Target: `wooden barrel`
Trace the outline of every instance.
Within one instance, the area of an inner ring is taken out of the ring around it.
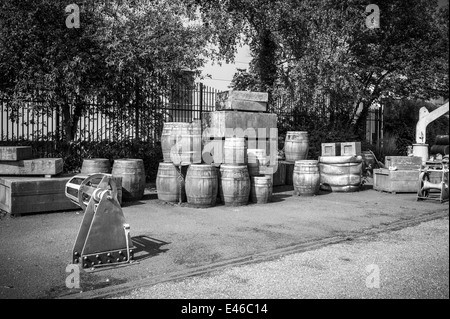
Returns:
[[[251,184],[250,197],[252,202],[260,204],[266,203],[271,201],[273,187],[272,186],[271,178],[267,176],[251,176]]]
[[[317,160],[301,160],[295,162],[293,177],[294,194],[301,196],[312,196],[318,194],[320,187],[320,174]]]
[[[145,186],[145,180],[146,178],[143,160],[141,159],[118,159],[114,161],[112,172],[112,176],[122,176],[122,195],[123,201],[132,201],[139,200],[143,197]]]
[[[109,159],[99,158],[94,158],[92,159],[84,159],[83,162],[81,170],[81,174],[102,173],[109,174],[111,171],[111,165]]]
[[[158,199],[168,202],[179,203],[180,201],[184,202],[186,201],[185,182],[185,178],[187,171],[187,166],[176,167],[173,163],[160,163],[159,166],[156,180],[156,184]]]
[[[309,148],[308,133],[303,131],[288,131],[286,135],[285,144],[285,157],[286,161],[290,161],[305,160],[307,157]]]
[[[161,137],[161,146],[163,154],[164,162],[186,165],[193,163],[201,163],[201,126],[198,122],[194,123],[172,122],[166,122],[164,125]]]
[[[231,164],[236,165],[247,164],[247,155],[245,138],[226,138],[224,145],[224,164]]]
[[[256,176],[262,174],[261,167],[263,167],[267,166],[268,162],[266,155],[266,151],[263,149],[248,149],[247,152],[248,169],[250,177],[251,176]]]
[[[248,203],[250,192],[250,180],[248,172],[248,169],[246,165],[239,165],[223,164],[220,168],[220,196],[223,203],[227,206],[238,206],[245,205]]]
[[[328,191],[339,192],[351,192],[358,191],[361,185],[362,165],[362,158],[353,156],[328,156],[326,157],[319,157],[319,163],[320,177],[321,189]]]
[[[186,190],[187,202],[194,207],[210,207],[215,206],[218,192],[218,170],[215,166],[205,164],[201,165],[192,164],[189,167],[186,178]]]

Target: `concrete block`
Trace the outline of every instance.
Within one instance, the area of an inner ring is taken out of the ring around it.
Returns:
[[[32,150],[31,146],[1,146],[0,149],[0,161],[17,161],[21,160],[30,159],[32,158]]]

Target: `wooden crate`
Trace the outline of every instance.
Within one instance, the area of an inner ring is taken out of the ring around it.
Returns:
[[[321,151],[322,156],[339,156],[340,154],[340,143],[322,143],[321,146]]]
[[[37,175],[41,176],[48,175],[56,175],[60,174],[63,170],[63,160],[60,158],[43,158],[39,159],[35,159],[15,161],[4,161],[0,162],[0,175],[29,175],[33,176]]]
[[[395,171],[387,169],[374,169],[374,184],[373,188],[378,191],[383,191],[393,193],[417,193],[419,185],[419,170],[395,170]]]
[[[386,168],[392,167],[396,167],[399,170],[413,170],[420,169],[422,164],[422,157],[416,156],[386,156],[385,159],[385,164]]]
[[[17,161],[21,160],[30,159],[32,158],[32,150],[31,146],[1,146],[0,149],[0,161]]]
[[[65,185],[72,176],[65,176],[63,177],[48,178],[38,177],[0,177],[0,209],[9,213],[16,215],[43,212],[48,212],[78,209],[80,208],[71,202],[65,195]]]
[[[343,142],[345,143],[340,143],[340,155],[343,156],[356,156],[361,155],[361,142]]]
[[[267,112],[268,93],[264,92],[259,92],[239,91],[231,90],[223,92],[217,94],[216,103],[216,110],[235,110],[257,112]]]

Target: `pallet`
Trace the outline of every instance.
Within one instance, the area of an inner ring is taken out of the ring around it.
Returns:
[[[60,158],[43,158],[39,159],[35,159],[14,161],[4,161],[0,162],[0,175],[16,175],[35,176],[43,176],[50,177],[62,173],[63,169],[63,160]]]
[[[57,177],[50,179],[39,177],[3,177],[0,177],[0,209],[13,215],[18,215],[43,212],[61,211],[79,209],[79,206],[75,205],[66,197],[64,192],[66,184],[72,176]]]
[[[32,150],[31,146],[1,146],[0,149],[0,161],[16,161],[30,159],[32,158]]]

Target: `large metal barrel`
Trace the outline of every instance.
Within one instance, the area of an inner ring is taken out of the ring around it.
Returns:
[[[185,182],[185,178],[187,171],[187,166],[176,167],[173,163],[160,163],[159,166],[157,175],[156,182],[157,193],[158,199],[168,202],[179,203],[180,201],[184,202],[186,201]]]
[[[292,161],[303,160],[307,158],[309,147],[308,133],[303,131],[288,131],[286,135],[285,144],[285,157],[286,161]]]
[[[239,165],[247,163],[247,155],[245,138],[226,138],[224,145],[224,164],[230,164]]]
[[[252,176],[256,176],[262,174],[261,168],[267,166],[268,162],[268,159],[266,155],[266,150],[262,149],[248,149],[247,152],[248,167],[249,175]]]
[[[122,176],[122,195],[123,201],[133,201],[140,200],[143,196],[145,188],[145,182],[146,178],[143,160],[141,159],[118,159],[114,161],[112,172],[112,176]]]
[[[353,156],[328,156],[326,157],[319,157],[319,163],[320,177],[321,189],[328,191],[339,192],[351,192],[358,191],[361,185],[362,165],[362,158]]]
[[[438,145],[449,145],[449,135],[437,135],[435,139],[435,144]]]
[[[218,169],[211,165],[202,164],[204,165],[191,164],[188,169],[186,179],[186,188],[187,202],[191,205],[197,207],[210,207],[215,206],[218,192]]]
[[[250,180],[248,172],[248,169],[246,165],[239,165],[223,164],[220,168],[220,187],[219,189],[222,202],[227,206],[239,206],[248,204],[249,197],[250,193]]]
[[[251,184],[250,197],[252,202],[260,204],[266,203],[271,201],[272,193],[273,189],[272,184],[271,177],[267,176],[250,176]]]
[[[320,186],[320,176],[318,164],[318,160],[301,160],[295,162],[293,177],[294,194],[301,196],[311,196],[315,195],[319,192]]]
[[[108,174],[111,172],[111,165],[109,159],[101,158],[94,158],[92,159],[84,159],[83,162],[81,170],[81,174],[103,173]]]
[[[201,125],[198,123],[166,122],[164,125],[161,137],[161,146],[163,154],[164,162],[172,162],[178,165],[179,164],[185,165],[193,163],[201,163]]]
[[[435,155],[435,154],[448,155],[449,153],[449,145],[434,145],[431,147],[430,154]]]

